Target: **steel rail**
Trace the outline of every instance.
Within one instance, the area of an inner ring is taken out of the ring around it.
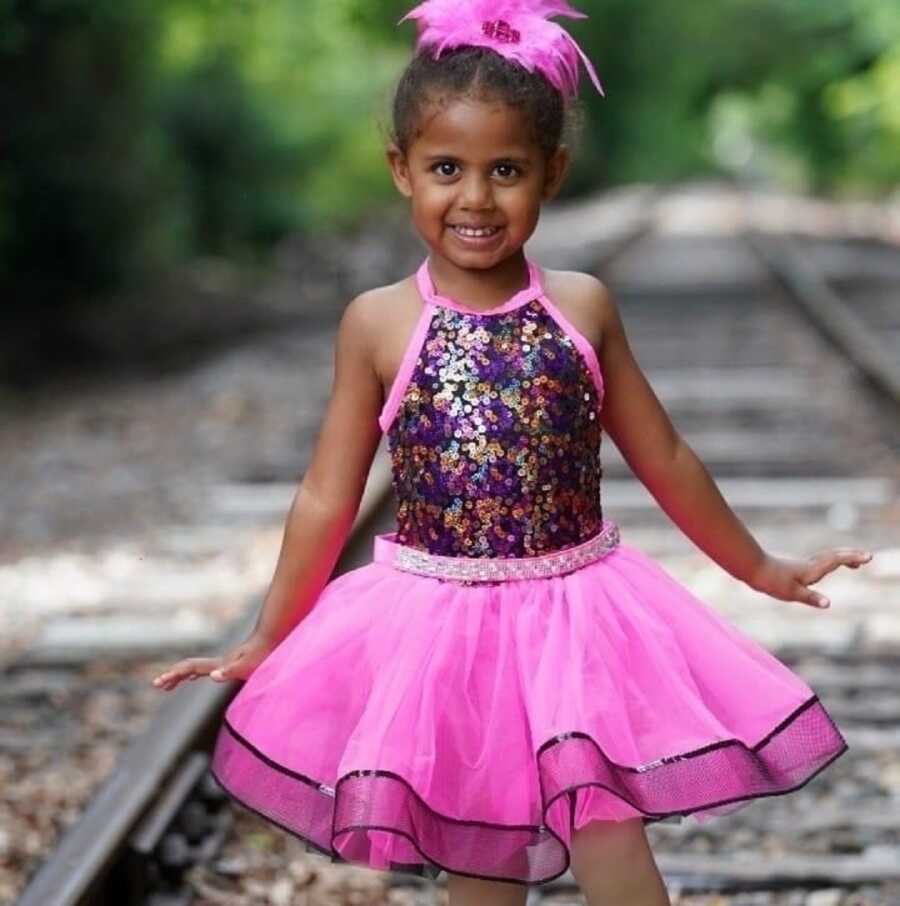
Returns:
[[[877,334],[827,282],[798,247],[796,241],[790,236],[771,237],[754,230],[748,230],[742,236],[797,306],[802,310],[810,324],[823,336],[883,395],[896,406],[900,408],[900,364]]]
[[[39,868],[17,902],[18,906],[79,906],[84,903],[103,902],[101,888],[121,849],[135,827],[152,806],[158,792],[179,764],[199,741],[210,747],[221,714],[238,689],[236,683],[193,682],[182,685],[157,711],[148,728],[132,741],[109,776],[89,802],[79,820],[66,831],[48,859]],[[389,472],[383,456],[376,456],[346,547],[332,575],[344,573],[357,547],[371,539],[370,524],[388,500],[391,489]],[[243,642],[254,626],[261,601],[231,625],[220,644],[227,648]]]

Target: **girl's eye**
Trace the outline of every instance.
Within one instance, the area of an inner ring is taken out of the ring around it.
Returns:
[[[497,165],[498,170],[502,168],[510,171],[512,171],[504,175],[504,178],[513,176],[514,175],[518,175],[520,171],[518,166],[507,163],[502,163]]]
[[[443,168],[448,168],[452,171],[457,165],[451,161],[440,161],[432,166],[432,171],[437,173],[442,176],[451,177],[456,174],[452,172],[448,172]],[[513,164],[507,163],[501,163],[496,165],[496,170],[510,171],[501,173],[501,178],[510,178],[515,175],[519,175],[521,171],[519,167]]]

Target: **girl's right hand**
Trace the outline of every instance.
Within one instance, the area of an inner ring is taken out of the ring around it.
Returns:
[[[218,682],[234,679],[245,680],[274,648],[273,644],[261,637],[254,635],[238,646],[219,657],[202,657],[188,658],[176,663],[168,670],[160,674],[152,681],[153,685],[165,692],[175,688],[185,679],[192,680],[205,675]]]

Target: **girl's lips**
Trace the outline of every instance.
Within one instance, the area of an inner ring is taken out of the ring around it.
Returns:
[[[487,235],[477,236],[464,235],[456,225],[451,225],[450,229],[456,238],[464,245],[469,248],[485,248],[494,245],[502,235],[503,231],[502,227],[495,228],[494,232]]]

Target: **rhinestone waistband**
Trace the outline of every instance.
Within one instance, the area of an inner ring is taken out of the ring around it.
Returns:
[[[564,574],[575,570],[608,554],[619,542],[619,532],[616,523],[604,521],[602,531],[585,542],[557,551],[532,557],[516,558],[455,557],[433,554],[396,542],[396,532],[376,534],[374,544],[374,560],[404,571],[431,577],[459,580],[468,583],[475,582],[540,578]]]

